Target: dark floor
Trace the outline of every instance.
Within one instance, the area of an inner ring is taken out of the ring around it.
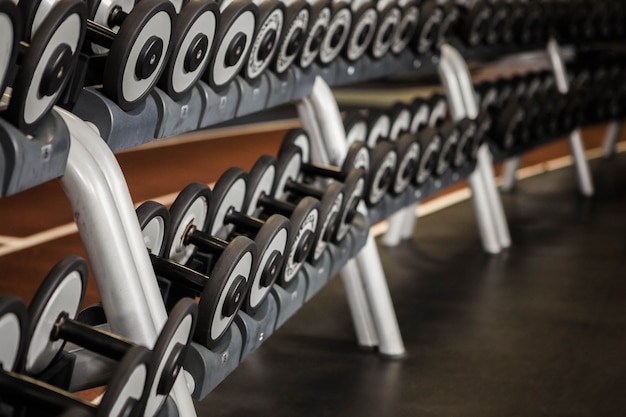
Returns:
[[[626,155],[610,161],[598,160],[591,163],[598,194],[590,201],[577,196],[574,173],[570,167],[521,182],[514,194],[504,197],[514,245],[509,251],[498,256],[486,256],[481,250],[470,201],[421,219],[413,239],[396,249],[380,249],[408,354],[404,360],[386,361],[357,349],[341,282],[338,278],[331,283],[199,405],[199,416],[319,416],[483,416],[626,416]]]

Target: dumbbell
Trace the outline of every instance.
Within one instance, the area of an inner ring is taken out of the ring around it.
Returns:
[[[428,179],[432,177],[434,170],[436,169],[443,142],[442,138],[437,128],[430,127],[417,134],[417,140],[420,144],[421,152],[417,165],[413,182],[418,187],[424,184]]]
[[[291,234],[291,226],[289,220],[283,216],[278,214],[270,215],[265,221],[244,212],[245,199],[248,194],[248,174],[239,168],[231,168],[221,175],[213,188],[213,203],[210,211],[209,230],[210,234],[225,239],[241,234],[254,239],[257,249],[257,255],[252,268],[253,275],[241,309],[251,315],[261,304],[278,278],[283,268],[287,256],[291,249],[288,245]]]
[[[325,36],[327,32],[332,16],[331,7],[331,0],[308,0],[310,7],[310,24],[302,46],[298,60],[298,66],[303,69],[307,69],[314,63],[318,56]]]
[[[215,52],[207,70],[204,74],[203,78],[215,92],[222,91],[240,74],[247,62],[253,41],[258,19],[258,9],[255,3],[249,0],[223,0],[218,2],[220,10],[220,22],[215,41]]]
[[[308,259],[313,262],[319,260],[331,239],[336,235],[337,230],[346,198],[342,184],[337,181],[331,181],[322,188],[313,185],[300,182],[302,157],[300,149],[295,146],[284,151],[278,158],[276,164],[276,177],[272,195],[275,198],[296,203],[305,197],[312,197],[320,201],[318,226],[314,235],[314,246]]]
[[[285,5],[278,0],[254,0],[258,10],[257,25],[252,42],[248,59],[243,69],[243,75],[249,81],[255,81],[269,67],[278,50],[279,44],[279,39],[281,35],[285,21]]]
[[[336,243],[341,242],[347,233],[351,222],[356,213],[357,207],[365,194],[366,175],[370,167],[369,149],[361,142],[352,143],[349,147],[341,166],[321,165],[311,163],[311,142],[309,137],[303,129],[293,129],[287,133],[279,151],[279,156],[288,155],[291,148],[296,147],[300,150],[300,173],[297,180],[307,184],[319,179],[340,181],[343,185],[344,197],[339,213],[339,221],[331,240]],[[292,157],[296,157],[292,152]]]
[[[47,383],[19,373],[19,364],[23,355],[28,323],[28,315],[25,304],[14,296],[1,296],[0,301],[0,363],[0,404],[7,404],[14,407],[16,413],[23,407],[40,415],[53,415],[63,413],[63,417],[74,416],[124,417],[130,415],[138,415],[144,408],[142,401],[151,366],[153,361],[151,352],[147,348],[140,346],[131,347],[123,357],[108,381],[107,388],[98,405],[93,404]]]
[[[395,0],[378,0],[376,3],[378,14],[378,27],[374,38],[371,44],[371,48],[370,53],[374,59],[380,59],[388,53],[394,41],[394,35],[400,23],[401,17],[401,13]]]
[[[86,6],[79,0],[62,0],[51,6],[32,32],[29,44],[21,42],[18,54],[19,68],[11,85],[12,93],[8,107],[2,116],[10,121],[22,131],[29,134],[33,132],[41,121],[56,103],[68,83],[72,72],[77,63],[80,47],[83,41],[85,29]],[[15,15],[15,11],[3,1],[4,16]],[[5,21],[6,27],[3,23],[3,31],[11,31],[11,24]],[[9,50],[7,59],[14,53]],[[12,37],[6,32],[8,41]],[[13,61],[9,60],[5,65],[9,65]],[[15,69],[7,67],[6,71]]]
[[[183,265],[175,260],[169,259],[166,255],[174,253],[176,246],[171,241],[172,236],[176,231],[171,222],[170,212],[161,204],[154,202],[147,202],[137,207],[137,213],[144,240],[149,251],[152,264],[158,277],[169,282],[178,290],[177,294],[193,296],[199,294],[198,308],[199,313],[194,340],[210,349],[219,345],[227,333],[245,298],[256,252],[254,244],[250,239],[243,237],[233,239],[222,251],[212,267],[208,276]],[[183,192],[174,209],[174,215],[180,219],[180,207],[194,197],[198,201],[204,199],[211,200],[210,188],[200,184],[191,184]],[[189,222],[199,226],[208,223],[209,219],[208,207],[198,209],[192,201],[188,212],[195,212],[196,218],[186,217]],[[186,289],[190,294],[185,294]]]
[[[8,81],[8,76],[15,64],[17,59],[20,37],[21,39],[21,20],[14,2],[7,0],[0,0],[0,35],[0,51],[4,51],[0,55],[0,97],[2,96]]]
[[[173,100],[181,100],[193,88],[204,73],[209,64],[212,57],[213,43],[219,24],[219,11],[217,3],[211,1],[197,0],[192,0],[183,6],[175,21],[171,40],[172,50],[169,58],[166,63],[158,84]]]
[[[455,152],[451,159],[451,164],[455,170],[463,166],[466,162],[475,161],[478,150],[483,143],[485,130],[490,127],[486,124],[490,121],[483,119],[489,116],[485,113],[480,113],[476,120],[472,120],[468,118],[464,118],[457,123],[457,127],[459,134]]]
[[[370,46],[375,36],[378,19],[375,2],[371,0],[360,0],[351,2],[353,21],[344,52],[345,58],[350,62],[355,62],[364,55]]]
[[[248,189],[243,210],[246,214],[262,219],[268,219],[271,215],[280,214],[288,218],[291,226],[291,232],[287,246],[289,250],[277,282],[282,286],[290,284],[303,266],[316,244],[314,237],[320,225],[320,201],[311,197],[305,197],[297,203],[274,197],[272,193],[275,187],[277,176],[276,159],[268,155],[262,155],[255,163],[248,176]]]
[[[331,19],[329,23],[320,48],[318,60],[322,65],[327,66],[337,58],[344,49],[349,38],[352,21],[352,14],[349,1],[345,0],[333,0],[331,3]]]
[[[451,37],[456,31],[460,16],[460,11],[458,6],[453,2],[445,2],[440,5],[443,12],[443,17],[438,29],[437,39],[434,46],[438,50],[444,43],[448,42]]]
[[[515,42],[523,46],[528,46],[534,43],[536,43],[539,36],[536,34],[540,31],[541,15],[542,10],[540,6],[534,2],[525,2],[517,0],[512,6],[512,10],[513,20],[512,25],[515,36]]]
[[[278,51],[272,64],[272,70],[278,74],[282,74],[286,72],[296,60],[303,47],[310,20],[310,7],[306,0],[281,0],[285,5],[285,23],[283,31],[278,42]]]
[[[389,139],[393,141],[397,140],[401,135],[410,131],[412,118],[411,108],[403,103],[395,103],[387,112],[389,116],[391,124],[389,130]]]
[[[132,342],[79,322],[74,319],[79,306],[82,302],[87,283],[87,264],[81,257],[69,256],[58,263],[49,273],[37,291],[29,307],[30,322],[26,332],[27,340],[25,351],[24,369],[29,373],[35,374],[47,368],[61,351],[65,343],[69,342],[95,352],[116,361],[120,360],[136,345]],[[172,310],[152,349],[153,358],[149,367],[146,387],[143,398],[146,416],[154,416],[165,402],[181,368],[187,346],[193,333],[197,312],[196,303],[189,299],[180,301]]]
[[[426,100],[429,107],[428,125],[432,127],[436,127],[443,123],[447,116],[448,112],[448,105],[447,100],[445,96],[441,94],[435,94]]]
[[[456,125],[456,123],[450,120],[438,127],[438,132],[442,141],[438,156],[433,172],[436,177],[441,177],[453,166],[457,155],[457,149],[460,138],[460,132]]]
[[[391,52],[397,55],[402,53],[414,39],[418,27],[419,15],[419,9],[416,1],[412,0],[399,0],[397,3],[400,10],[400,21],[395,32],[394,31],[391,47]]]
[[[511,26],[510,11],[509,5],[502,1],[492,2],[492,14],[489,20],[485,40],[488,45],[507,44],[513,41],[513,34]]]
[[[521,136],[524,130],[526,115],[523,108],[516,102],[510,102],[505,106],[494,114],[494,122],[492,132],[490,136],[494,143],[504,151],[510,150],[522,140]]]
[[[409,107],[411,112],[411,119],[409,127],[409,131],[414,134],[415,134],[427,127],[430,113],[430,109],[428,103],[424,99],[420,98],[415,98],[412,102]]]
[[[472,2],[471,6],[465,8],[461,14],[458,27],[458,37],[469,46],[473,48],[485,43],[489,29],[489,24],[492,17],[493,11],[491,4],[484,0]]]
[[[419,11],[419,18],[417,27],[417,38],[413,45],[417,54],[422,55],[432,50],[438,43],[440,28],[444,19],[444,13],[435,0],[426,0],[421,3]]]

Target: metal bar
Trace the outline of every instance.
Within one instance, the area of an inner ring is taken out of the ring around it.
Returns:
[[[379,345],[379,339],[377,334],[364,290],[362,285],[358,267],[355,260],[351,260],[340,270],[340,275],[347,294],[347,300],[353,319],[353,323],[359,346],[366,348],[373,348]]]
[[[608,126],[607,132],[603,142],[602,152],[603,158],[608,159],[614,156],[617,142],[621,135],[622,131],[622,123],[619,121],[612,121]]]

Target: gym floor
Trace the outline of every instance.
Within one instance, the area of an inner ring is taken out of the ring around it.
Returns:
[[[617,416],[626,409],[626,361],[622,356],[626,348],[626,283],[623,279],[626,262],[626,153],[609,160],[597,159],[591,162],[597,193],[591,200],[578,196],[574,170],[569,166],[520,181],[514,193],[502,194],[514,244],[512,248],[495,257],[483,254],[469,200],[419,219],[413,238],[394,249],[379,248],[407,350],[405,359],[389,361],[357,348],[341,280],[335,279],[198,405],[198,416],[475,416]],[[86,255],[72,222],[71,208],[56,181],[2,200],[0,235],[0,293],[17,295],[29,301],[39,282],[56,261],[69,254]],[[136,203],[156,198],[165,203],[172,201],[178,191],[191,181],[212,182],[228,167],[235,165],[248,169],[260,153],[276,153],[281,132],[207,141],[190,141],[173,146],[151,147],[117,155]],[[564,160],[549,164],[535,164],[568,153],[563,140],[524,157],[530,173],[557,165]],[[604,129],[598,128],[584,132],[589,147],[598,146]],[[99,299],[93,281],[85,305]]]

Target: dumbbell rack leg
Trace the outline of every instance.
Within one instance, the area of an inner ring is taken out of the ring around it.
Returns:
[[[583,144],[580,129],[576,129],[569,136],[570,149],[575,163],[578,179],[580,191],[584,196],[589,197],[594,195],[594,187]],[[561,94],[567,94],[569,91],[569,82],[567,76],[565,67],[559,46],[555,39],[551,38],[548,43],[547,50],[550,61],[555,77],[557,88]]]
[[[512,191],[515,185],[516,181],[516,175],[519,168],[521,164],[521,156],[514,156],[504,161],[503,165],[502,180],[501,189],[506,192]]]
[[[602,154],[603,158],[608,159],[614,156],[617,142],[622,132],[622,123],[619,121],[612,121],[608,126],[607,132],[603,142],[602,150]]]
[[[353,317],[360,346],[369,346],[377,341],[379,354],[389,357],[401,357],[405,355],[405,349],[384,273],[374,238],[370,235],[364,247],[355,257],[357,269],[351,267],[347,273],[342,275],[345,283],[347,281],[351,284],[346,286],[347,295],[352,311],[360,311],[364,316]],[[321,78],[317,77],[310,95],[302,100],[298,105],[298,111],[304,126],[312,136],[314,145],[312,155],[316,162],[337,164],[344,159],[347,151],[347,144],[338,107],[330,88]],[[357,283],[356,269],[361,277]],[[361,290],[355,291],[359,285]],[[362,308],[367,305],[369,309]]]
[[[479,150],[476,170],[469,176],[469,183],[472,190],[473,200],[484,250],[489,253],[498,253],[504,248],[509,247],[511,243],[510,236],[503,207],[497,190],[493,173],[492,159],[487,145],[483,145]],[[466,63],[456,49],[448,45],[442,45],[441,50],[441,57],[439,65],[439,74],[448,97],[452,118],[457,121],[465,117],[475,119],[478,115],[478,107],[476,101],[476,97]]]
[[[143,345],[152,347],[167,317],[153,271],[150,264],[132,202],[121,170],[111,151],[93,129],[72,114],[62,110],[58,110],[70,130],[72,143],[65,174],[61,179],[61,183],[72,206],[76,223],[93,269],[104,309],[112,331]],[[179,377],[172,392],[176,402],[179,415],[185,417],[195,417],[195,410],[184,377]]]

